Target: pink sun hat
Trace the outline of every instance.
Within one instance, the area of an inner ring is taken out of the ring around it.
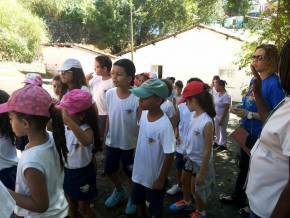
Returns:
[[[0,104],[0,113],[13,112],[17,112],[29,115],[39,116],[50,117],[50,115],[49,108],[52,101],[52,99],[49,94],[46,90],[39,86],[33,85],[27,85],[22,88],[15,91],[12,94],[6,103]]]
[[[36,73],[28,73],[25,78],[24,82],[22,83],[25,83],[27,85],[29,84],[38,86],[42,86],[43,83],[41,75],[40,75]]]
[[[73,115],[82,111],[84,111],[88,109],[92,106],[92,95],[87,91],[79,89],[74,89],[68,92],[64,95],[59,103],[56,107],[61,109],[65,109],[68,113],[69,115]]]

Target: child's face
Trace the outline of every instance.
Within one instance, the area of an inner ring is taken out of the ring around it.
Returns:
[[[147,98],[140,98],[139,101],[139,105],[142,110],[149,110],[153,108],[160,107],[161,101],[162,101],[159,97],[153,96],[151,96]]]
[[[113,83],[117,87],[129,87],[131,82],[132,78],[131,76],[127,76],[126,72],[125,72],[124,68],[119,66],[113,65],[111,74]]]
[[[223,87],[222,86],[218,84],[215,88],[217,92],[219,92],[223,91]]]
[[[57,95],[60,95],[61,93],[61,81],[55,80],[53,80],[52,83],[53,92]]]
[[[25,136],[26,135],[26,131],[28,127],[28,122],[24,119],[20,119],[17,115],[16,113],[12,112],[10,112],[9,115],[10,121],[13,131],[17,137]]]
[[[68,71],[62,71],[60,75],[61,81],[63,84],[68,84],[72,82],[73,78],[73,72],[70,70],[66,70]]]
[[[183,89],[177,86],[175,86],[176,93],[179,97],[181,94],[182,90]]]
[[[217,87],[219,84],[219,80],[213,80],[213,86],[216,90],[217,88]]]
[[[192,97],[193,98],[186,99],[186,104],[190,112],[191,112],[195,111],[198,106],[198,103],[196,99]]]
[[[95,69],[96,75],[101,76],[105,75],[103,74],[108,72],[106,72],[106,67],[102,67],[100,63],[97,61],[95,61]]]

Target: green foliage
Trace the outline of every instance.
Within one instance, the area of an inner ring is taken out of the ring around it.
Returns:
[[[229,16],[232,17],[230,16],[246,15],[250,7],[249,1],[247,0],[227,0],[226,3],[227,4],[224,4],[225,13]]]
[[[134,33],[135,45],[139,45],[155,38],[156,37],[172,33],[189,25],[192,24],[190,13],[189,13],[183,0],[133,0],[132,4]],[[96,5],[95,23],[96,23],[94,35],[99,43],[106,47],[110,47],[112,52],[116,53],[127,47],[130,40],[130,0],[97,0]]]
[[[8,0],[4,1],[0,1],[0,58],[5,59],[14,60],[22,62],[31,62],[37,53],[40,47],[41,43],[46,40],[45,30],[45,26],[41,19],[34,15],[26,9],[21,6],[16,0]]]
[[[40,17],[45,21],[51,36],[51,40],[55,42],[64,42],[68,41],[73,42],[81,42],[85,43],[89,41],[89,35],[90,29],[88,28],[88,24],[94,14],[95,8],[95,0],[31,0],[29,1],[25,0],[21,0],[22,4],[27,8]]]
[[[223,0],[191,0],[189,4],[193,5],[193,9],[192,13],[198,17],[197,23],[203,23],[208,24],[216,22],[221,23],[225,17],[225,15],[223,7]]]

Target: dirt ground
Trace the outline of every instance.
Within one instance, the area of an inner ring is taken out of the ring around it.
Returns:
[[[237,174],[237,156],[239,152],[239,148],[230,141],[228,143],[228,151],[214,152],[215,159],[216,181],[216,188],[214,193],[211,197],[209,201],[208,210],[208,218],[240,218],[237,207],[230,205],[225,205],[221,204],[218,200],[218,196],[222,193],[231,193],[234,185]],[[126,205],[126,201],[116,207],[109,210],[105,208],[104,203],[106,197],[108,197],[112,190],[112,186],[109,180],[105,177],[101,176],[101,171],[99,168],[97,178],[97,183],[99,192],[99,196],[94,205],[97,218],[134,218],[138,216],[126,216],[124,213],[124,209]],[[189,218],[189,213],[175,214],[170,214],[168,208],[170,204],[176,201],[181,199],[182,195],[180,194],[176,196],[166,196],[165,200],[164,209],[164,213],[163,217],[170,218]],[[238,121],[236,117],[231,116],[228,129],[228,133],[232,132],[237,125]],[[176,170],[172,169],[169,179],[169,187],[176,182],[175,171]],[[100,161],[101,157],[99,154],[98,158]],[[100,167],[100,164],[97,165]]]

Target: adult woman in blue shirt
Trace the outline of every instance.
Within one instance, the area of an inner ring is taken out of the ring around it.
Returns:
[[[269,44],[263,44],[257,47],[252,57],[252,66],[260,75],[262,82],[262,95],[269,109],[272,110],[285,96],[280,84],[280,82],[276,72],[277,72],[279,55],[276,46]],[[247,92],[243,97],[242,102],[243,104],[241,108],[234,108],[230,111],[242,119],[242,125],[249,134],[246,141],[246,147],[250,150],[253,146],[260,135],[262,128],[262,123],[263,117],[260,116],[257,110],[256,104],[253,91],[253,86],[254,78],[250,82],[249,88]],[[224,203],[234,203],[241,207],[246,206],[246,196],[244,187],[249,167],[249,153],[241,149],[239,164],[239,172],[234,191],[231,195],[226,196],[224,195],[220,197],[220,201]]]

